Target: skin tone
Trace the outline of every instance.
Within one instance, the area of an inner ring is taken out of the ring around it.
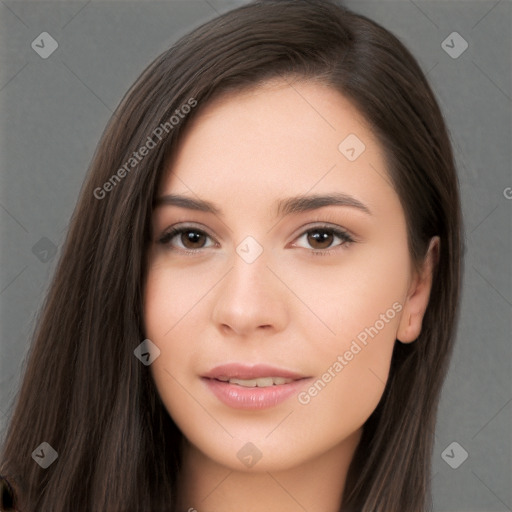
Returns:
[[[431,273],[438,245],[434,238],[420,272],[415,271],[408,251],[405,218],[398,196],[389,183],[383,152],[370,128],[349,101],[332,88],[313,82],[276,80],[246,92],[221,97],[208,104],[188,128],[163,180],[158,195],[179,195],[213,204],[218,210],[215,214],[169,203],[155,208],[144,301],[146,336],[160,348],[160,355],[151,365],[152,376],[166,409],[185,436],[183,451],[184,468],[180,484],[180,506],[184,511],[194,506],[199,512],[227,511],[338,511],[347,471],[359,441],[363,425],[379,403],[387,379],[394,342],[411,343],[418,337],[431,286]],[[239,410],[224,404],[210,391],[200,376],[224,363],[268,364],[304,375],[301,404],[297,393],[278,405],[260,410]],[[277,209],[278,202],[293,197],[325,196],[343,193],[346,204],[331,204],[304,211],[286,212],[286,208]],[[337,148],[349,134],[356,134],[366,149],[352,162]],[[252,467],[247,467],[236,454],[250,441],[262,456]],[[376,324],[378,332],[363,345],[360,334]],[[326,383],[316,394],[307,392],[320,378]],[[186,227],[188,231],[165,237],[170,227]],[[354,339],[361,349],[350,360],[342,355],[355,351]],[[258,247],[263,251],[250,263],[240,255],[254,256]],[[342,371],[332,369],[343,356]],[[257,243],[241,244],[250,235]],[[331,368],[331,379],[322,376]]]

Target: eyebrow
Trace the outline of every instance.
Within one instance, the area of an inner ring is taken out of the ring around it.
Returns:
[[[367,206],[357,199],[349,195],[341,193],[303,196],[299,196],[282,199],[277,202],[276,214],[284,216],[318,209],[327,206],[341,206],[355,208],[371,216],[371,212]],[[154,207],[169,206],[175,206],[210,213],[221,216],[223,215],[222,210],[209,201],[173,194],[169,194],[160,197],[154,202]]]

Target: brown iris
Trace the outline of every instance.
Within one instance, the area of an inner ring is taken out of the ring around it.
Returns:
[[[195,249],[203,247],[206,240],[206,235],[202,233],[192,230],[188,230],[181,233],[181,240],[184,246],[185,247],[191,249]],[[202,241],[203,243],[198,246],[197,244]]]
[[[309,232],[307,237],[308,241],[312,247],[319,249],[323,249],[328,247],[332,244],[333,238],[333,234],[327,230],[318,229]],[[320,246],[315,246],[315,244],[320,244]]]

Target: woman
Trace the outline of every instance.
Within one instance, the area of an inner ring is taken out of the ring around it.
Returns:
[[[26,371],[3,447],[0,472],[4,477],[4,509],[68,511],[301,510],[344,511],[423,511],[428,510],[430,465],[437,406],[452,349],[459,302],[461,267],[461,222],[457,178],[448,134],[436,100],[417,62],[395,37],[372,21],[327,0],[263,0],[235,9],[197,28],[154,61],[126,94],[102,137],[75,210],[60,261],[34,336]]]

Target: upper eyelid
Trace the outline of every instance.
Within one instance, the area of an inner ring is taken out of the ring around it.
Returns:
[[[294,239],[306,233],[315,229],[324,229],[328,230],[339,231],[343,233],[352,238],[355,238],[351,231],[340,225],[329,222],[318,221],[313,223],[313,225],[310,225],[311,223],[305,225],[300,227],[294,236]]]
[[[174,230],[184,230],[189,229],[203,232],[207,235],[214,239],[217,238],[211,234],[208,228],[184,222],[185,223],[177,223],[173,225],[168,226],[162,230],[156,232],[160,233],[157,238],[158,239],[166,235]]]

